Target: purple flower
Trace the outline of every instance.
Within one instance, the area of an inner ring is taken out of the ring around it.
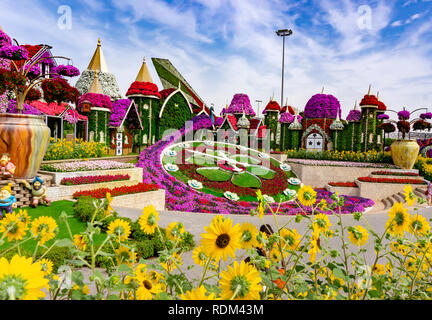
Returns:
[[[432,113],[428,112],[429,113],[424,113],[420,114],[420,118],[424,120],[428,119],[432,119]]]
[[[0,48],[0,58],[2,58],[10,60],[26,60],[29,58],[29,54],[27,50],[24,47],[11,45],[6,45]]]
[[[384,120],[388,120],[390,117],[387,115],[385,114],[381,114],[377,116],[377,119]]]
[[[62,76],[73,77],[80,75],[80,73],[79,69],[71,65],[60,65],[58,66],[53,68],[52,72],[55,73],[56,73]]]
[[[33,65],[29,70],[27,65],[26,69],[27,73],[27,77],[30,79],[34,79],[41,75],[41,70],[39,66],[37,65]]]
[[[304,112],[304,116],[307,118],[327,118],[336,119],[338,112],[341,117],[341,108],[339,100],[335,97],[331,95],[321,94],[315,94],[307,103]]]
[[[349,122],[356,122],[361,120],[361,111],[359,110],[351,110],[348,115],[346,120]]]
[[[244,111],[246,115],[252,116],[252,117],[256,115],[251,105],[249,98],[246,94],[235,94],[232,100],[230,105],[225,111],[225,113],[237,114],[241,114]]]
[[[117,127],[119,126],[126,115],[126,112],[131,103],[131,100],[127,99],[121,99],[112,103],[112,112],[110,116],[109,126]]]
[[[6,33],[1,30],[0,31],[0,47],[7,45],[11,45],[12,43],[11,39]]]
[[[24,102],[22,112],[23,114],[38,115],[42,115],[42,112],[32,106],[25,103]],[[18,113],[16,100],[10,100],[9,103],[8,109],[8,113]]]
[[[410,112],[406,110],[405,110],[398,112],[398,116],[399,120],[409,120],[410,116]]]

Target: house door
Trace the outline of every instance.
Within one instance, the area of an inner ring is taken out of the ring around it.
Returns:
[[[306,140],[306,147],[307,151],[315,152],[319,152],[323,151],[323,145],[324,143],[323,138],[320,134],[316,133],[313,133],[309,135]]]

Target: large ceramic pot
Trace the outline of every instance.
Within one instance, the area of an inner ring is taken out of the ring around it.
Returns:
[[[411,169],[413,168],[418,156],[420,148],[417,142],[413,140],[397,140],[392,143],[391,148],[391,152],[393,163],[403,169]]]
[[[12,114],[0,114],[0,153],[10,153],[11,161],[16,167],[14,175],[15,178],[34,178],[44,157],[49,141],[50,135],[50,129],[45,123],[43,117],[34,115]]]

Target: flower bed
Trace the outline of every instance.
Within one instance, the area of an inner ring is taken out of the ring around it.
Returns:
[[[362,182],[381,183],[385,183],[404,184],[427,184],[424,180],[420,179],[401,179],[381,178],[363,177],[359,177],[358,180]]]
[[[235,201],[228,200],[224,197],[219,197],[197,191],[173,177],[163,169],[160,160],[164,149],[174,143],[182,141],[183,137],[192,131],[210,127],[211,123],[206,115],[202,114],[191,119],[194,125],[187,128],[183,127],[165,139],[160,141],[146,149],[140,154],[137,166],[143,168],[143,182],[148,183],[153,183],[166,190],[166,206],[168,210],[176,211],[214,213],[225,214],[249,214],[251,209],[257,206],[257,202]],[[341,209],[342,213],[364,212],[366,208],[374,205],[374,201],[365,198],[344,196],[344,205]],[[311,213],[310,209],[299,205],[293,202],[282,203],[277,214],[294,215],[299,214],[306,210],[307,213]],[[334,202],[331,198],[332,193],[324,189],[316,189],[318,202],[323,199],[330,203]],[[276,210],[279,204],[275,203],[270,206]]]
[[[50,138],[50,143],[44,156],[44,160],[59,160],[68,159],[91,158],[97,158],[106,155],[106,149],[105,144],[93,141],[84,141],[80,139],[75,139],[75,141],[68,141],[65,139],[59,139],[56,141],[52,138]]]
[[[64,172],[87,171],[105,170],[114,169],[118,169],[133,168],[134,166],[133,164],[114,161],[108,160],[95,160],[91,161],[78,161],[62,163],[49,164],[45,164],[41,166],[41,170],[52,172]]]
[[[68,178],[64,178],[61,180],[61,184],[66,185],[75,185],[88,184],[99,183],[116,181],[129,180],[131,176],[127,174],[123,175],[119,174],[120,175],[108,175],[90,176],[74,177]]]
[[[88,196],[100,199],[105,198],[107,193],[110,193],[112,197],[130,194],[140,193],[144,192],[155,191],[159,189],[158,185],[152,184],[143,183],[139,183],[131,186],[127,186],[112,188],[103,188],[92,190],[77,191],[73,195],[73,199],[77,199],[82,196]]]
[[[329,182],[330,187],[331,186],[338,187],[357,188],[358,188],[357,184],[354,182]]]
[[[391,164],[379,163],[368,163],[360,162],[338,161],[319,160],[303,159],[296,159],[288,158],[287,161],[290,162],[296,163],[313,166],[335,166],[352,167],[375,168],[397,168],[397,167]]]
[[[374,150],[369,151],[365,152],[341,151],[334,151],[312,152],[308,151],[305,149],[301,149],[299,150],[290,150],[286,151],[287,157],[291,159],[301,159],[333,161],[353,162],[366,163],[382,163],[387,164],[391,166],[393,162],[390,152],[378,152]]]
[[[419,174],[414,172],[401,172],[383,171],[376,171],[371,173],[373,174],[371,175],[382,175],[387,176],[385,175],[398,176],[419,176]]]

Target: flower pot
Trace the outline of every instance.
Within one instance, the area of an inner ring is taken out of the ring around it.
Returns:
[[[12,163],[16,166],[14,176],[16,178],[31,178],[35,177],[45,154],[46,149],[48,145],[50,136],[50,128],[45,124],[43,116],[19,114],[11,114],[5,113],[0,115],[0,153],[9,153]]]
[[[416,141],[412,140],[397,140],[392,143],[391,148],[391,152],[393,163],[403,169],[407,169],[409,170],[413,168],[418,156],[419,151],[420,147]]]

